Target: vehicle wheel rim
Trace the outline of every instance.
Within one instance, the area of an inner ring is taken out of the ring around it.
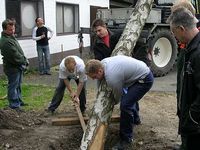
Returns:
[[[153,61],[156,66],[161,67],[165,67],[169,62],[171,58],[172,54],[172,46],[170,42],[167,38],[161,37],[163,38],[159,38],[155,43],[153,47]]]

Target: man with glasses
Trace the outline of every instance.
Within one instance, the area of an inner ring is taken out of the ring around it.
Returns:
[[[184,150],[200,150],[200,142],[199,144],[200,138],[200,68],[200,33],[196,25],[198,21],[191,11],[184,7],[179,7],[173,11],[168,20],[171,30],[178,41],[186,44],[185,52],[183,54],[183,66],[179,76],[180,80],[177,81],[177,85],[179,85],[179,91],[177,94],[178,100],[178,104],[179,128],[179,132],[184,139],[181,144],[185,146]],[[185,49],[180,49],[183,50]]]

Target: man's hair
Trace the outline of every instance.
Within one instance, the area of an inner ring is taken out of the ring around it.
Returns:
[[[85,69],[86,74],[88,74],[93,73],[91,74],[96,73],[98,73],[96,72],[100,69],[103,69],[103,65],[102,65],[101,61],[94,59],[89,60],[86,64]]]
[[[35,19],[35,23],[37,23],[37,22],[40,17],[38,17]]]
[[[194,7],[190,1],[186,0],[180,0],[176,2],[171,8],[171,10],[172,12],[176,10],[177,8],[184,7],[190,11],[191,11],[192,14],[195,15],[196,11]]]
[[[15,25],[16,21],[12,19],[7,19],[3,21],[2,24],[2,29],[5,30],[6,30],[8,25]]]
[[[105,22],[101,19],[95,19],[92,23],[92,27],[91,25],[92,29],[93,30],[98,26],[106,26]]]
[[[198,21],[194,15],[192,14],[193,13],[186,8],[184,7],[180,7],[176,9],[171,13],[171,14],[167,20],[167,22],[175,26],[182,26],[186,28],[191,29],[197,26],[196,25],[196,24]]]
[[[66,60],[64,62],[66,69],[68,65],[72,63],[76,63],[74,58],[72,57],[68,57],[64,59]]]

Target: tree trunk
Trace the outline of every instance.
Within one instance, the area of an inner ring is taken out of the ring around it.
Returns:
[[[86,131],[84,133],[81,143],[80,149],[83,150],[103,150],[107,132],[107,128],[109,124],[110,120],[113,110],[115,102],[112,94],[112,90],[108,87],[106,81],[102,80],[99,85],[95,103],[93,109],[92,108],[92,113],[87,125]],[[147,19],[150,12],[152,6],[153,0],[138,0],[138,1],[132,14],[129,21],[126,26],[121,37],[120,38],[118,43],[112,53],[112,56],[119,55],[125,55],[130,56],[131,52],[135,45],[139,37],[146,20]]]

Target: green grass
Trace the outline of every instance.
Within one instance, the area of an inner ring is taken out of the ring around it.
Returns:
[[[53,96],[55,89],[56,88],[42,85],[26,84],[22,84],[22,98],[24,102],[28,104],[29,105],[25,107],[24,106],[25,110],[43,110],[47,107]],[[6,95],[7,93],[7,81],[5,77],[1,77],[0,80],[0,97],[2,97]],[[8,101],[6,97],[5,99],[1,100],[0,101],[0,109],[8,106]],[[69,95],[65,94],[64,99],[69,100]]]

